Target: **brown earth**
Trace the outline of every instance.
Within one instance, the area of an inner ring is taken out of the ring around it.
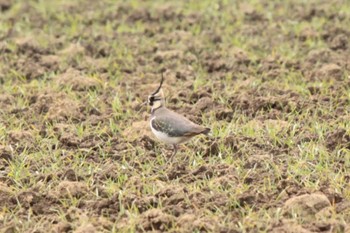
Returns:
[[[349,158],[350,141],[349,126],[350,14],[338,5],[345,1],[282,4],[263,1],[259,6],[242,2],[231,7],[222,1],[201,10],[188,12],[183,4],[172,2],[156,5],[140,1],[137,6],[130,3],[101,1],[66,2],[58,5],[57,11],[69,12],[65,16],[77,17],[78,28],[59,29],[75,23],[53,12],[41,10],[32,3],[24,4],[8,0],[0,0],[0,13],[6,14],[1,20],[18,26],[8,30],[0,29],[0,82],[3,86],[0,95],[1,138],[0,155],[0,209],[13,210],[13,214],[0,211],[0,228],[5,232],[107,232],[115,231],[160,232],[345,232],[350,229]],[[153,137],[148,127],[148,111],[140,105],[158,84],[162,70],[167,78],[164,88],[169,106],[194,121],[225,132],[211,138],[201,138],[181,149],[174,163],[159,163],[172,152]],[[315,143],[321,152],[312,157],[301,153],[299,148]],[[288,25],[291,20],[310,26],[299,30],[286,31],[277,24]],[[274,50],[280,46],[297,48],[299,56],[290,56]],[[323,175],[318,166],[321,159],[329,169],[329,174]],[[304,178],[302,173],[293,173],[296,168],[314,170]],[[312,20],[326,20],[320,29],[314,25]],[[342,185],[335,183],[336,173],[343,176]],[[315,120],[321,125],[318,131],[312,129]],[[226,14],[213,14],[211,7]],[[47,24],[57,25],[50,30],[44,29]],[[245,132],[243,127],[254,129],[254,133]],[[25,225],[29,213],[32,221]],[[274,188],[266,188],[267,183],[272,183]],[[21,28],[27,24],[32,31]],[[324,158],[322,152],[332,157]],[[202,164],[190,164],[195,160]],[[236,25],[229,29],[228,24]]]

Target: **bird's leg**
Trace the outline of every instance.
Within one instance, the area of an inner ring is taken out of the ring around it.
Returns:
[[[177,145],[175,144],[173,144],[173,152],[171,156],[166,162],[166,164],[168,164],[172,162],[174,156],[176,155],[177,151]]]
[[[177,148],[178,149],[176,144],[173,144],[173,154],[172,154],[170,159],[171,161],[176,154],[177,152]]]

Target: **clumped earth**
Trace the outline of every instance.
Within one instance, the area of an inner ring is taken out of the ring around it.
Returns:
[[[0,228],[2,232],[277,232],[350,232],[350,208],[350,5],[348,1],[337,0],[331,1],[210,1],[94,1],[90,0],[34,1],[0,0]],[[169,107],[212,129],[212,138],[198,137],[182,148],[171,163],[166,159],[172,152],[168,147],[155,140],[148,127],[149,108],[139,106],[158,85],[162,71],[166,78],[164,89]]]

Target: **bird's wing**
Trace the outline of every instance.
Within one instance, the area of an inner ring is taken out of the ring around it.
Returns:
[[[152,126],[156,129],[160,130],[165,131],[172,137],[176,137],[185,136],[190,137],[205,132],[207,129],[201,126],[194,123],[188,119],[181,115],[172,111],[168,110],[169,111],[171,111],[167,114],[163,114],[158,116],[156,116],[156,118],[152,120]]]

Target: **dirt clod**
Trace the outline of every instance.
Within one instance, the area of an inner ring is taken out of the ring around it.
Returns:
[[[316,213],[320,211],[324,208],[330,206],[331,204],[327,197],[326,196],[322,194],[315,193],[313,194],[306,194],[299,196],[293,197],[286,201],[283,208],[284,210],[284,214],[288,216],[293,216],[293,214],[296,214],[306,219],[314,218]]]
[[[4,207],[9,200],[11,199],[14,194],[13,190],[5,184],[1,182],[0,183],[0,207]]]
[[[330,78],[341,79],[341,78],[343,74],[341,67],[335,64],[327,64],[323,66],[322,66],[318,73],[318,74],[320,77],[329,79]]]
[[[97,232],[97,230],[91,223],[87,223],[89,224],[79,226],[75,231],[72,232],[76,233],[93,233]]]
[[[0,0],[0,12],[3,12],[9,10],[11,7],[13,2],[10,0]]]
[[[53,71],[54,71],[58,70],[59,66],[59,64],[61,61],[60,57],[55,55],[45,55],[41,57],[41,65]]]
[[[72,197],[81,197],[85,195],[87,195],[88,189],[87,185],[85,183],[76,181],[63,181],[59,183],[55,190],[54,195],[60,198],[63,197],[67,198]]]
[[[73,90],[78,91],[94,90],[98,88],[101,84],[96,80],[94,79],[81,74],[78,70],[69,69],[63,74],[57,76],[56,79],[59,85],[64,86],[70,86]]]
[[[74,43],[72,44],[71,44],[67,47],[60,51],[59,52],[60,55],[68,56],[70,57],[74,57],[78,55],[83,55],[85,51],[84,47],[82,46],[78,43]]]
[[[29,144],[34,143],[34,136],[28,131],[11,131],[9,134],[9,136],[13,143]]]
[[[207,109],[211,109],[212,106],[213,108],[213,102],[211,98],[209,97],[202,97],[204,98],[200,98],[195,105],[195,107],[196,111],[200,112],[200,111],[202,112]]]
[[[183,52],[181,51],[175,50],[172,50],[168,51],[161,51],[157,52],[154,58],[154,62],[155,61],[159,63],[163,63],[161,62],[168,61],[174,59],[178,59],[183,57]]]
[[[53,226],[52,231],[53,232],[55,233],[68,232],[72,230],[72,226],[69,223],[65,222],[61,222],[57,223],[57,224]]]
[[[347,49],[349,41],[349,38],[344,34],[340,34],[336,36],[335,36],[330,43],[330,48],[334,50],[342,49],[343,50]]]
[[[326,139],[326,146],[330,149],[332,150],[338,147],[345,148],[350,148],[350,136],[346,131],[345,129],[338,129],[336,130],[328,133]]]
[[[174,220],[175,220],[173,216],[163,213],[162,210],[158,209],[150,209],[142,214],[142,216],[139,222],[138,229],[147,231],[152,230],[156,230],[165,231],[171,227],[172,227]]]
[[[46,115],[48,120],[53,121],[65,121],[70,118],[76,118],[76,119],[80,117],[79,105],[76,101],[72,100],[64,94],[42,94],[33,97],[33,108],[37,113]]]
[[[300,225],[294,222],[294,221],[283,220],[277,225],[279,226],[274,227],[271,231],[271,232],[276,233],[310,233],[312,232],[304,228]]]

